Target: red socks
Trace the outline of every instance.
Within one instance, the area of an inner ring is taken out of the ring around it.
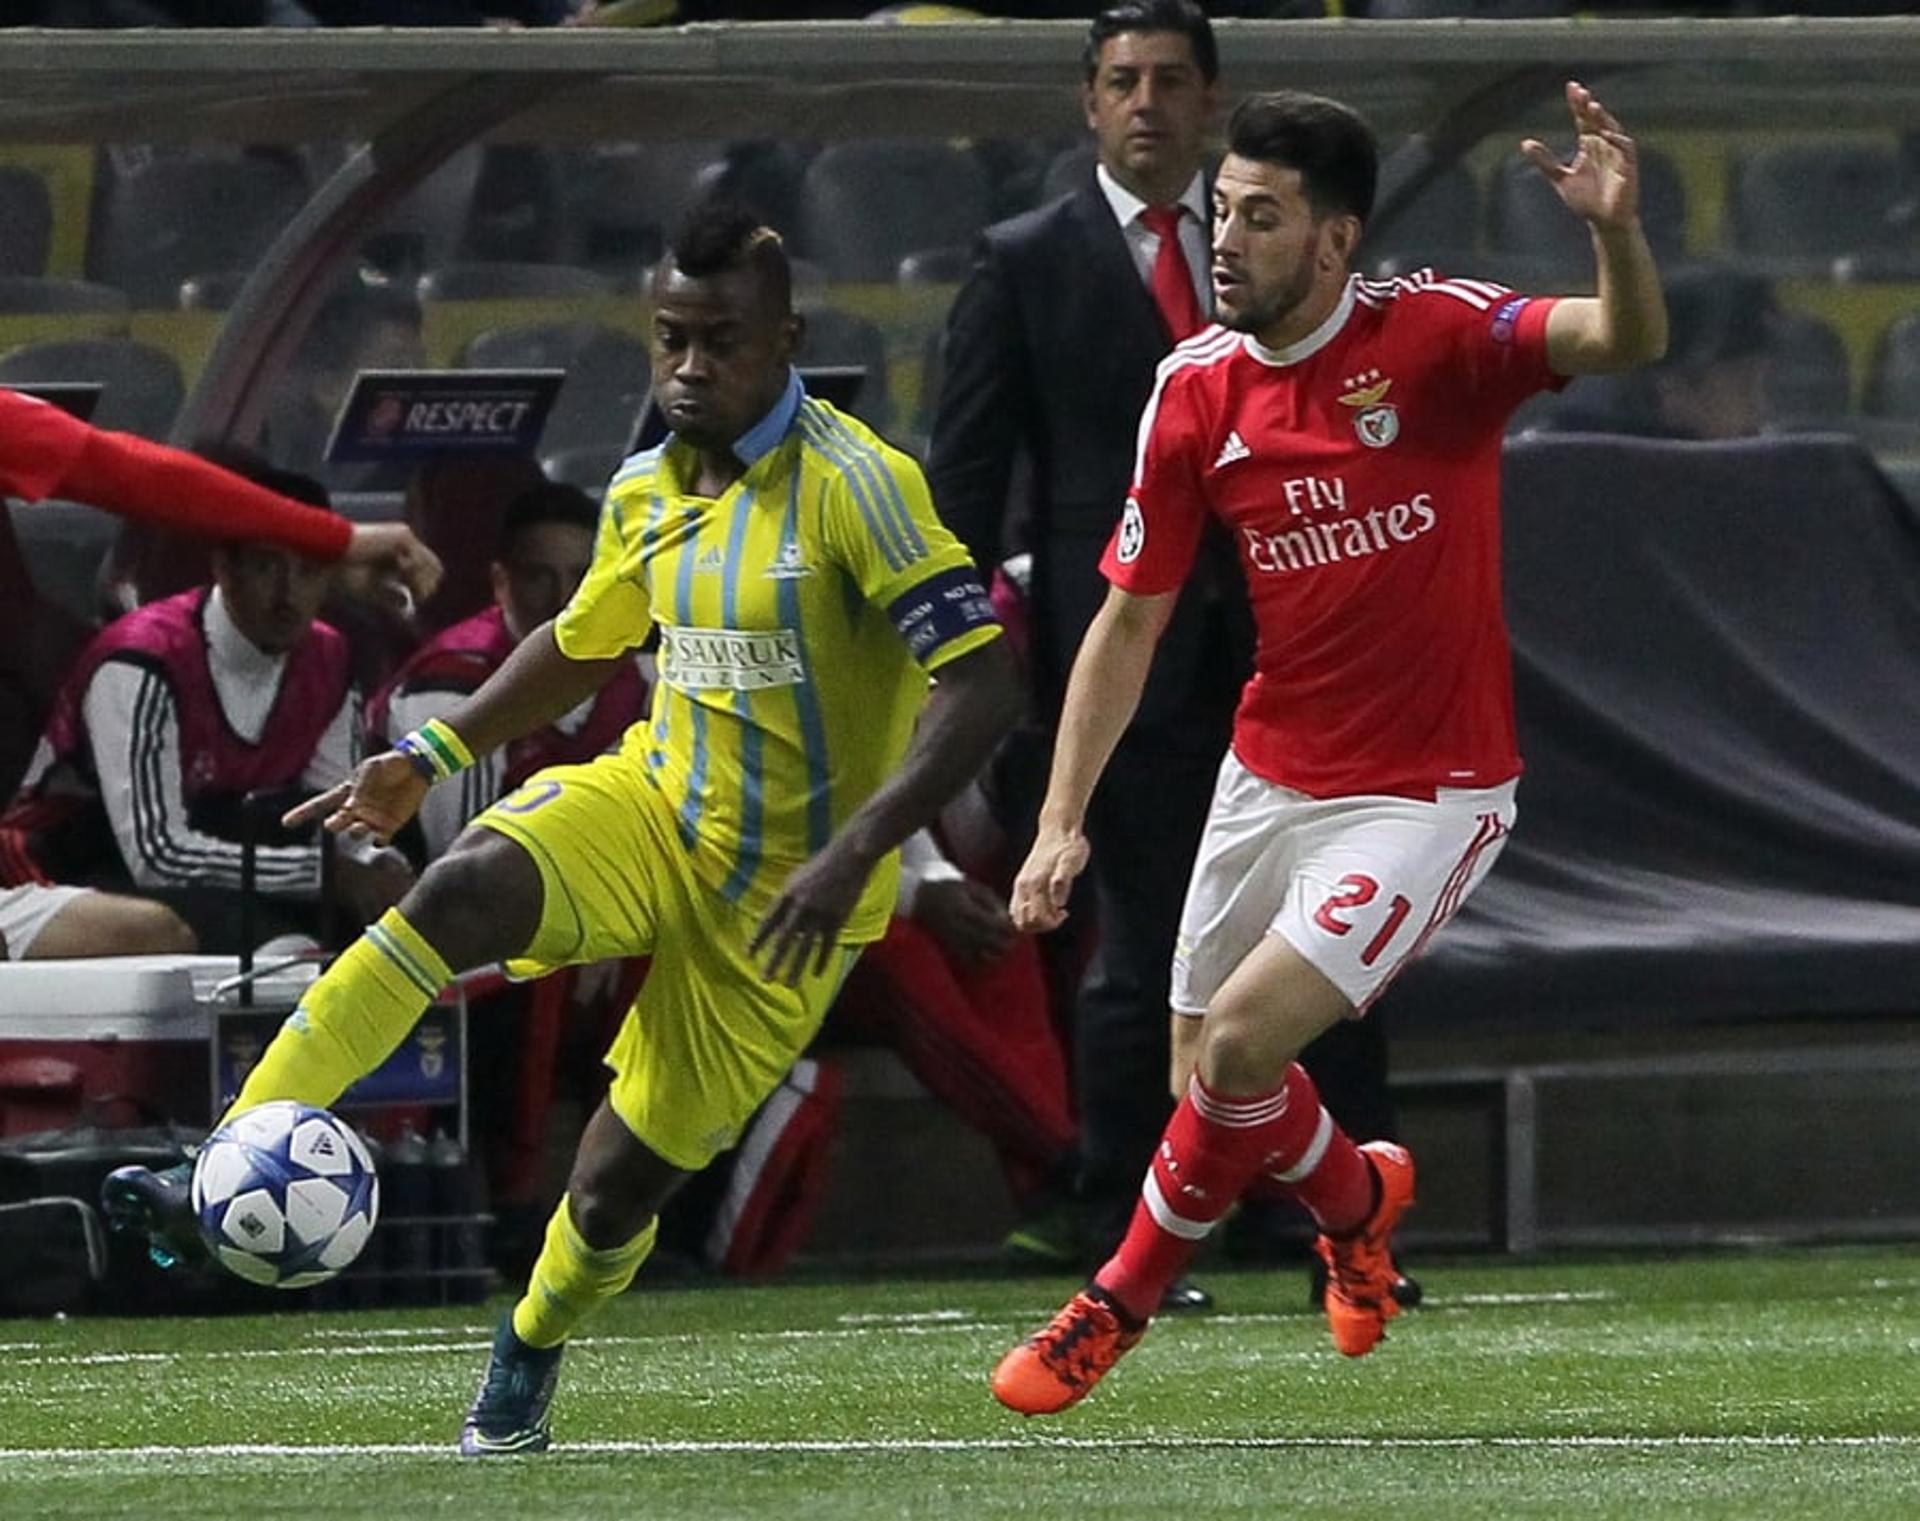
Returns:
[[[1324,1230],[1336,1234],[1358,1227],[1372,1208],[1373,1179],[1365,1158],[1320,1106],[1317,1090],[1305,1070],[1294,1062],[1278,1090],[1254,1096],[1226,1096],[1210,1091],[1197,1074],[1164,1131],[1126,1236],[1112,1258],[1095,1274],[1095,1282],[1131,1315],[1143,1320],[1155,1312],[1168,1285],[1180,1274],[1219,1219],[1258,1175],[1282,1186],[1315,1215]]]

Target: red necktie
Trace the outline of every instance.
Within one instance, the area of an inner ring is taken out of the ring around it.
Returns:
[[[1177,205],[1146,208],[1139,213],[1140,222],[1159,237],[1159,245],[1149,279],[1150,290],[1176,344],[1202,329],[1205,322],[1188,263],[1180,243],[1179,229],[1183,208]]]

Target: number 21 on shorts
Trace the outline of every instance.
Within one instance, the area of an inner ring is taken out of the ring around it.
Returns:
[[[1379,895],[1381,885],[1373,877],[1360,873],[1350,873],[1340,879],[1336,889],[1313,914],[1314,924],[1331,934],[1344,937],[1356,928],[1356,921],[1346,916],[1349,912],[1372,904]],[[1387,906],[1386,912],[1360,957],[1361,965],[1371,967],[1391,943],[1411,911],[1412,905],[1406,895],[1394,894]]]

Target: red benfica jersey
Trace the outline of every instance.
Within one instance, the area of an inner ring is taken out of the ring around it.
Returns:
[[[1547,366],[1544,331],[1552,301],[1515,295],[1499,285],[1422,273],[1390,281],[1350,280],[1337,308],[1318,329],[1284,350],[1270,350],[1250,336],[1212,327],[1179,346],[1162,364],[1141,424],[1134,486],[1101,568],[1112,583],[1140,596],[1174,591],[1188,574],[1209,511],[1230,529],[1250,592],[1258,633],[1255,669],[1237,711],[1233,750],[1256,775],[1318,798],[1376,794],[1431,798],[1439,787],[1489,787],[1517,775],[1509,653],[1500,595],[1499,468],[1504,422],[1528,394],[1560,383]]]

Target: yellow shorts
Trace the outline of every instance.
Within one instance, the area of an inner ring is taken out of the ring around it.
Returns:
[[[536,974],[569,964],[651,955],[652,967],[605,1060],[615,1074],[609,1095],[613,1109],[644,1144],[675,1167],[695,1172],[737,1142],[741,1129],[810,1042],[861,948],[838,946],[824,971],[808,974],[797,988],[767,983],[747,950],[757,926],[697,877],[666,799],[636,761],[616,752],[584,764],[544,769],[473,821],[521,844],[537,863],[546,890],[541,923],[523,959],[509,965],[514,974]]]

